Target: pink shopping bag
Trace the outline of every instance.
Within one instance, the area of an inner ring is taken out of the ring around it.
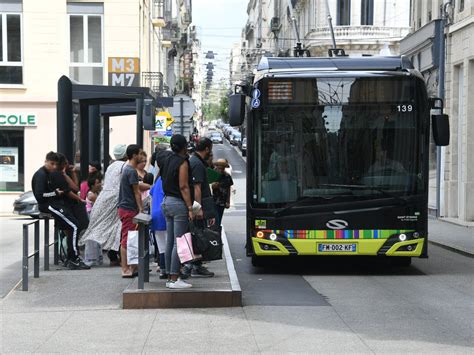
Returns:
[[[185,263],[194,260],[198,259],[202,256],[194,254],[192,242],[192,237],[191,233],[188,232],[181,236],[176,238],[177,242],[177,252],[181,263]]]

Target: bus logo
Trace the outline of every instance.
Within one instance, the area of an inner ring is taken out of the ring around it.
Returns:
[[[347,221],[339,219],[335,219],[327,222],[326,225],[327,227],[334,230],[338,230],[347,228],[349,224]]]

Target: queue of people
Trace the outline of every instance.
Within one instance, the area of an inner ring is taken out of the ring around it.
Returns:
[[[75,171],[62,154],[53,152],[47,153],[44,165],[35,174],[32,181],[33,191],[42,212],[51,214],[59,227],[67,235],[67,260],[65,264],[71,269],[90,269],[90,265],[100,265],[102,261],[102,251],[107,251],[111,266],[121,266],[121,276],[128,279],[137,275],[136,265],[129,265],[127,261],[127,240],[130,233],[139,227],[132,220],[139,213],[144,211],[144,205],[149,206],[152,219],[150,230],[161,279],[166,279],[166,287],[173,289],[184,289],[192,287],[187,278],[215,276],[200,262],[190,262],[183,265],[178,257],[176,238],[188,232],[190,220],[210,228],[220,226],[225,209],[230,207],[230,190],[233,183],[231,177],[224,171],[228,164],[225,159],[212,162],[212,141],[208,138],[201,138],[195,145],[195,152],[190,155],[188,151],[188,142],[184,136],[176,134],[171,138],[169,150],[158,144],[151,158],[150,169],[155,175],[145,170],[148,155],[137,145],[117,145],[113,151],[115,160],[102,176],[100,163],[90,163],[88,177],[80,183]],[[208,177],[208,169],[214,169],[220,178],[210,184]],[[85,259],[80,256],[80,247],[85,247]]]

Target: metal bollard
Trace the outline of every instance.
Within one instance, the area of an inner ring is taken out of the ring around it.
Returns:
[[[49,246],[50,248],[49,239],[49,218],[45,218],[44,221],[44,271],[49,271]]]
[[[146,233],[147,227],[151,222],[151,216],[147,214],[141,213],[133,218],[133,223],[138,224],[139,226],[139,230],[138,251],[139,255],[138,272],[138,289],[144,289],[144,282],[149,282],[149,259],[147,250],[149,249],[145,247],[147,240]]]
[[[54,241],[54,256],[53,254],[54,261],[54,265],[59,265],[59,243],[58,230],[55,223],[54,228],[54,237],[53,235]]]
[[[23,224],[23,247],[22,270],[22,291],[28,291],[28,280],[29,262],[29,258],[34,257],[34,277],[37,278],[39,277],[40,253],[40,243],[39,239],[40,233],[40,220],[36,220],[38,221]],[[29,256],[29,226],[34,223],[34,253]]]
[[[34,224],[34,274],[34,278],[39,278],[40,258],[40,224],[39,226],[40,221],[38,219]]]
[[[23,250],[22,271],[22,290],[24,291],[28,291],[28,266],[29,268],[28,261],[28,225],[24,223],[23,228]]]

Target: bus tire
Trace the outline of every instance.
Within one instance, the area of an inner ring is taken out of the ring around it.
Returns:
[[[406,256],[404,257],[393,257],[392,264],[392,265],[400,267],[409,267],[411,264],[411,257],[406,257]]]
[[[255,255],[252,255],[251,260],[252,266],[257,267],[263,267],[265,265],[264,261],[262,257],[259,257]]]

